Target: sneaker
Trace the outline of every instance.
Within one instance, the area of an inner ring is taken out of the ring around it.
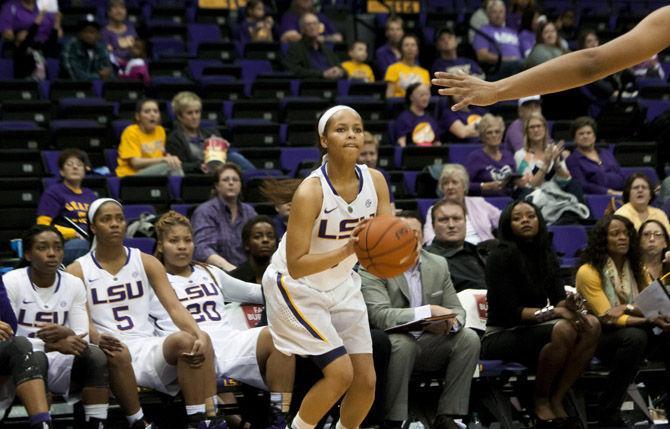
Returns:
[[[271,409],[268,429],[285,429],[289,426],[287,423],[286,415],[275,407],[271,407]]]
[[[148,423],[146,422],[142,419],[135,421],[131,427],[130,425],[130,429],[156,429],[156,426],[152,423]]]
[[[203,413],[197,413],[186,417],[188,421],[186,428],[189,429],[226,429],[228,427],[223,415],[218,416],[211,418],[206,417]]]
[[[227,423],[223,414],[210,418],[209,420],[204,420],[209,423],[207,424],[206,429],[228,429],[228,427]]]
[[[96,418],[90,418],[88,422],[85,423],[85,428],[88,429],[104,429],[105,427],[105,420],[100,419]]]

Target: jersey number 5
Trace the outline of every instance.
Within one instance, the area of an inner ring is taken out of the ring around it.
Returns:
[[[121,312],[130,310],[128,306],[121,306],[117,307],[113,307],[112,311],[114,315],[114,319],[120,323],[116,325],[118,329],[123,331],[132,329],[134,326],[134,324],[131,317],[127,315],[122,315]]]

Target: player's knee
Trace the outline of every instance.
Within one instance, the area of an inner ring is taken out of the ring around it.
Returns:
[[[108,359],[102,350],[97,345],[90,345],[85,352],[80,357],[83,368],[83,376],[82,385],[89,387],[107,387],[109,384]]]
[[[31,343],[24,337],[12,337],[9,341],[10,370],[15,385],[19,385],[25,382],[35,379],[47,380],[48,363],[46,355],[42,352],[33,352]]]
[[[111,355],[107,355],[107,365],[109,369],[117,371],[122,369],[126,369],[130,368],[132,371],[132,359],[128,349],[124,344],[122,350]]]
[[[350,387],[354,379],[354,370],[349,357],[345,355],[329,364],[324,370],[324,377],[337,386],[338,390],[345,391]]]
[[[365,391],[372,392],[370,396],[374,396],[374,392],[376,384],[376,375],[374,369],[369,370],[362,372],[355,372],[354,377],[355,383]]]
[[[195,342],[195,338],[190,334],[186,332],[182,331],[177,331],[169,336],[166,340],[164,344],[172,351],[179,353],[186,353],[190,352],[193,348]]]

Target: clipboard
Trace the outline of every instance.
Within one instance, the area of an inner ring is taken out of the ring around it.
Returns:
[[[670,315],[670,293],[667,288],[663,283],[666,277],[670,276],[670,273],[668,273],[652,282],[652,283],[640,292],[635,301],[635,305],[639,308],[645,317],[649,317],[656,316],[660,314],[665,315]]]
[[[68,218],[63,216],[62,218],[64,221],[66,223],[80,235],[85,239],[90,241],[90,239],[89,232],[85,230],[79,225],[75,222]]]
[[[424,329],[429,325],[443,322],[446,320],[455,318],[458,315],[455,313],[439,316],[434,316],[405,323],[389,328],[385,329],[385,333],[406,333],[414,331],[420,331]]]

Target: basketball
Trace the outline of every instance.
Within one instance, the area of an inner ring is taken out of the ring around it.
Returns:
[[[400,219],[392,216],[380,216],[372,219],[358,235],[358,241],[354,243],[355,252],[361,265],[374,275],[383,278],[390,278],[401,274],[411,267],[417,258],[417,239],[411,228]]]

